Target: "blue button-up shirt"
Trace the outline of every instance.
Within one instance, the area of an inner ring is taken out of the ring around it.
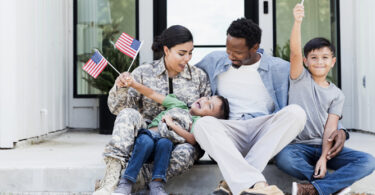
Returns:
[[[290,66],[289,62],[269,55],[264,52],[262,48],[257,51],[262,54],[260,63],[258,71],[263,82],[270,96],[271,96],[275,106],[275,109],[271,112],[274,113],[278,111],[287,105],[288,101],[289,74]],[[202,59],[196,66],[204,70],[208,75],[210,80],[212,92],[213,95],[217,94],[217,89],[218,75],[228,70],[232,63],[225,51],[216,51],[209,54]],[[265,114],[263,113],[248,113],[243,115],[242,119],[254,118]]]

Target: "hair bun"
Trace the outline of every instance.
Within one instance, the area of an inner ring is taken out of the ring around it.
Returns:
[[[151,49],[155,52],[157,52],[157,53],[162,51],[163,47],[162,39],[161,36],[156,36],[152,45]]]

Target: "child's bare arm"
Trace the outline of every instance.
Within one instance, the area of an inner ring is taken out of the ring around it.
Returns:
[[[170,117],[172,116],[165,115],[163,118],[163,119],[170,128],[174,131],[180,136],[183,137],[186,141],[187,142],[191,144],[191,145],[195,145],[196,143],[196,142],[195,138],[193,134],[184,129],[180,126],[174,123],[172,118]]]
[[[328,140],[331,134],[335,131],[337,131],[339,116],[335,114],[328,114],[328,117],[325,125],[323,137],[323,142],[321,158],[322,156],[328,160],[331,160],[327,158],[327,157],[329,149],[332,147],[332,142],[329,142]]]
[[[124,78],[126,87],[131,87],[135,89],[140,93],[153,100],[158,103],[162,104],[166,96],[163,95],[156,92],[150,88],[144,85],[139,83],[133,79],[129,73],[127,74],[122,74]]]
[[[290,75],[291,79],[296,79],[300,76],[303,71],[303,59],[301,47],[301,25],[304,15],[304,8],[302,4],[297,4],[293,10],[294,19],[294,23],[291,34],[290,39]]]
[[[329,114],[326,122],[324,130],[323,137],[322,153],[319,159],[315,168],[314,178],[324,178],[327,170],[326,167],[327,160],[331,159],[327,158],[329,149],[332,147],[332,142],[329,142],[328,140],[331,134],[335,131],[337,131],[338,122],[339,120],[339,116],[334,114]]]

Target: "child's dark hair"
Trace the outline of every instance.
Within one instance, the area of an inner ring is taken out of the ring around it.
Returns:
[[[228,98],[222,97],[224,96],[217,95],[217,96],[221,101],[222,103],[220,109],[221,112],[220,113],[217,117],[217,118],[222,119],[228,119],[229,117],[230,110],[229,103],[227,99]]]
[[[152,49],[154,52],[155,59],[158,59],[162,57],[164,53],[163,48],[163,46],[168,46],[166,47],[171,48],[176,45],[184,43],[191,41],[193,42],[193,38],[192,34],[189,29],[183,26],[179,25],[173,25],[166,29],[158,36],[156,36],[152,45]]]
[[[318,49],[325,48],[323,47],[328,47],[331,51],[333,56],[335,56],[335,48],[333,44],[327,39],[322,37],[316,37],[318,38],[314,38],[307,42],[304,47],[304,55],[307,59],[308,54],[312,51]]]
[[[227,35],[229,34],[230,36],[238,38],[245,38],[246,40],[246,44],[249,49],[253,47],[256,44],[261,42],[261,36],[262,32],[258,25],[251,20],[249,19],[244,18],[240,18],[232,22],[227,31]]]

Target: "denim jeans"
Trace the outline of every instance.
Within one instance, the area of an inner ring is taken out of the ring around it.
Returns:
[[[288,174],[301,180],[308,180],[316,188],[320,195],[329,195],[351,185],[356,181],[372,173],[375,168],[375,160],[373,156],[369,154],[344,147],[338,155],[332,159],[327,161],[327,168],[335,171],[331,172],[328,172],[324,178],[320,179],[316,179],[312,177],[316,163],[319,159],[322,151],[322,145],[293,144],[289,144],[275,157],[276,163],[279,168]]]
[[[130,159],[127,166],[124,174],[122,177],[130,180],[135,183],[138,174],[140,170],[144,163],[154,162],[152,180],[157,179],[162,179],[166,182],[166,172],[169,165],[170,158],[173,147],[173,142],[166,138],[161,138],[159,133],[146,129],[140,129],[137,137],[134,144],[134,148]]]

